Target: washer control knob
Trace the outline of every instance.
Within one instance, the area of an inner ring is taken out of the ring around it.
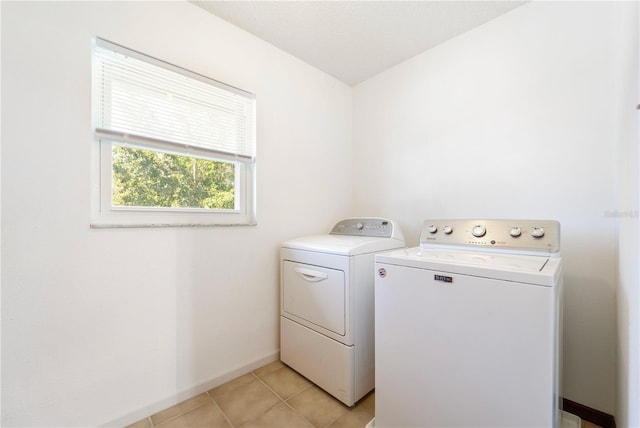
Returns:
[[[360,222],[356,224],[356,229],[361,230],[364,228],[364,224]]]
[[[443,227],[443,232],[446,234],[451,234],[453,232],[453,228],[450,226],[448,225]]]
[[[510,231],[510,236],[515,237],[513,238],[521,236],[521,229],[518,227],[512,227]]]
[[[432,234],[436,233],[438,229],[436,225],[431,225],[427,227],[428,232]]]
[[[480,225],[477,225],[472,228],[472,235],[475,237],[479,237],[477,238],[484,236],[486,233],[486,229],[484,226]]]
[[[535,238],[539,238],[543,237],[545,233],[543,228],[541,227],[534,227],[532,231],[531,232],[531,236],[533,236]]]

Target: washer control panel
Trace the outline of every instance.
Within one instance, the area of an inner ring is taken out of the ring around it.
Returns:
[[[471,247],[481,247],[518,250],[553,252],[560,252],[560,224],[555,220],[468,220],[456,219],[454,220],[425,220],[420,235],[420,243],[421,247],[436,245],[441,245]]]
[[[335,224],[330,233],[330,234],[355,236],[382,237],[390,238],[394,237],[394,224],[391,220],[380,218],[351,218],[342,220],[336,224]]]

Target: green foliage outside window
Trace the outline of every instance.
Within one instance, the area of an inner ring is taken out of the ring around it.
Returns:
[[[209,209],[234,209],[235,163],[223,162],[128,147],[113,145],[113,187],[112,202],[114,206],[139,207],[204,208]]]

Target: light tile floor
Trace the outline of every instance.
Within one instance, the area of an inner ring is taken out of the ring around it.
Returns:
[[[279,361],[275,361],[229,382],[141,420],[127,428],[185,428],[198,427],[221,428],[363,428],[375,415],[375,392],[370,393],[351,408],[346,406]],[[582,421],[582,428],[600,428],[586,421]]]
[[[273,428],[277,427],[298,428],[363,428],[374,416],[375,392],[370,393],[351,408],[346,406],[279,361],[275,361],[227,383],[187,400],[129,426],[128,428],[186,428],[190,427],[233,428]]]

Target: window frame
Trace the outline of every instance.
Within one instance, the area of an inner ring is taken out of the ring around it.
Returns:
[[[151,64],[190,77],[196,76],[198,80],[235,93],[241,92],[252,99],[251,134],[253,149],[251,160],[247,161],[245,155],[240,155],[234,160],[234,155],[216,156],[216,150],[209,151],[190,146],[171,143],[142,136],[118,135],[111,136],[108,130],[98,128],[96,120],[97,109],[93,105],[95,95],[92,88],[92,113],[93,133],[92,156],[92,203],[91,228],[148,227],[236,226],[256,226],[256,179],[255,134],[256,121],[255,110],[255,95],[171,64],[96,37],[92,44],[92,64],[94,59],[94,48],[98,42],[102,48],[106,44],[108,50],[113,46],[118,48],[114,51],[120,53],[134,52],[138,60],[141,56]],[[112,205],[113,180],[112,149],[114,145],[119,145],[217,161],[235,163],[235,183],[234,192],[236,209],[177,208],[167,207],[124,207]],[[241,156],[244,161],[237,161]]]

